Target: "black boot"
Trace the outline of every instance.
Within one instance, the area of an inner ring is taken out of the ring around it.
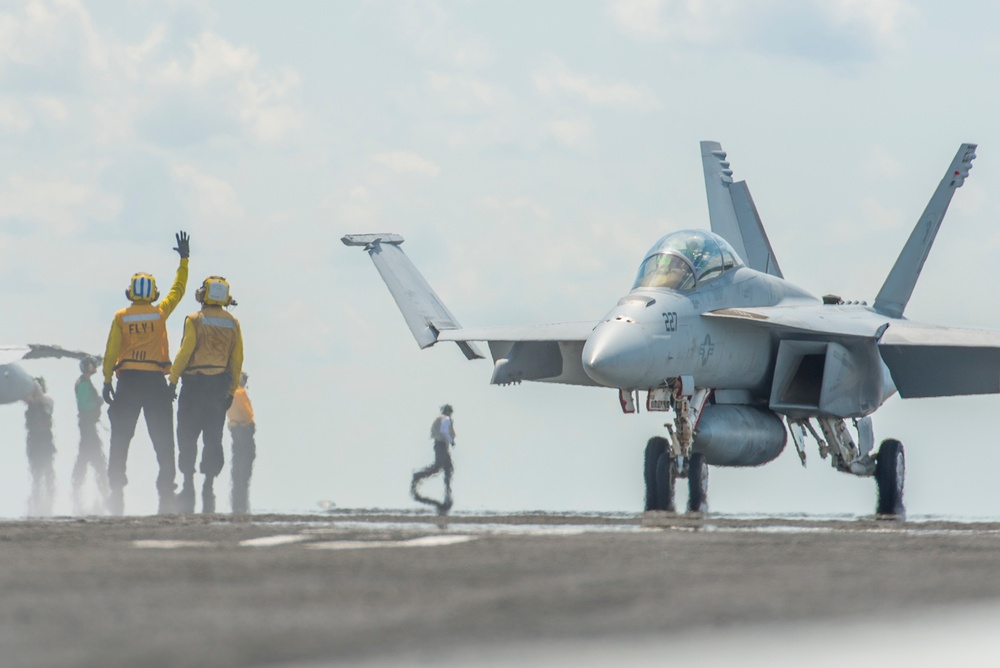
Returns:
[[[215,512],[215,497],[213,487],[214,478],[206,476],[203,487],[202,495],[203,499],[203,513],[207,514],[211,514]]]

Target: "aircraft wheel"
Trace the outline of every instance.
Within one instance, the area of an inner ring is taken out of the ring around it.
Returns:
[[[674,497],[676,473],[676,460],[670,454],[669,450],[661,454],[657,462],[656,471],[656,495],[657,509],[671,512],[675,512],[675,506]]]
[[[657,467],[659,459],[667,450],[667,439],[660,437],[652,437],[647,443],[645,451],[644,479],[645,485],[645,510],[664,510],[659,505],[657,493]]]
[[[708,509],[707,499],[708,485],[708,465],[702,453],[693,453],[690,458],[688,475],[689,493],[688,512],[705,513]]]
[[[876,460],[876,468],[875,475],[878,491],[878,497],[876,513],[880,515],[891,515],[902,516],[906,513],[903,501],[905,470],[905,458],[903,445],[896,439],[886,439],[881,443]]]

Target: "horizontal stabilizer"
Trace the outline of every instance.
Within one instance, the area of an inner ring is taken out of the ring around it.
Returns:
[[[964,184],[975,157],[976,144],[962,144],[912,232],[873,304],[873,308],[879,313],[896,318],[901,317],[909,300],[955,191]]]
[[[425,348],[437,343],[440,332],[461,328],[457,321],[399,246],[403,241],[402,236],[391,234],[374,234],[370,235],[347,235],[341,239],[344,244],[350,246],[363,246],[368,253],[390,292],[419,346]],[[469,360],[485,357],[475,345],[465,341],[457,341],[458,346]]]

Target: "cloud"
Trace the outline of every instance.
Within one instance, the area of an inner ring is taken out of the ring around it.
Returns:
[[[444,104],[448,111],[462,113],[481,113],[495,109],[509,98],[501,87],[472,76],[448,74],[434,71],[430,71],[425,74],[427,86],[431,94]]]
[[[286,100],[300,84],[300,76],[290,69],[282,71],[261,70],[258,55],[250,49],[235,46],[214,33],[204,31],[187,52],[163,65],[155,75],[158,83],[173,97],[172,90],[182,91],[181,97],[188,99],[194,91],[197,95],[192,102],[198,106],[219,106],[217,112],[206,116],[233,115],[238,117],[256,138],[263,142],[274,142],[282,140],[300,126],[300,115]],[[144,58],[149,51],[145,48],[138,51]]]
[[[207,218],[232,218],[241,216],[243,212],[237,195],[233,187],[225,180],[203,173],[193,166],[184,164],[174,166],[173,172],[174,178],[179,182],[189,187],[191,194],[191,201],[198,214]]]
[[[30,112],[15,100],[5,99],[0,99],[0,129],[6,129],[20,134],[25,132],[33,126],[33,120]]]
[[[876,2],[861,0],[765,0],[751,4],[730,0],[613,0],[608,6],[612,20],[625,32],[642,41],[669,43],[672,47],[745,51],[831,64],[866,62],[902,44],[902,26],[912,10],[906,0],[887,0]]]
[[[592,124],[585,121],[559,120],[548,123],[548,129],[552,137],[561,144],[569,148],[578,149],[590,143],[593,137],[594,132]]]
[[[95,185],[67,177],[43,179],[33,179],[18,175],[13,175],[8,178],[6,186],[0,189],[0,227],[20,228],[28,225],[37,236],[44,229],[44,235],[66,236],[80,231],[88,220],[107,219],[117,214],[121,209],[122,205],[119,199],[103,192]]]
[[[385,166],[397,173],[408,173],[434,177],[440,173],[440,168],[432,162],[423,158],[415,153],[403,151],[394,151],[386,153],[381,153],[373,156],[373,160],[377,163]]]
[[[161,20],[134,43],[122,41],[94,26],[85,6],[74,0],[30,0],[20,12],[0,13],[0,82],[7,98],[0,102],[0,128],[24,133],[42,121],[65,121],[71,118],[80,131],[107,145],[138,136],[160,146],[187,146],[223,135],[244,134],[264,144],[286,140],[303,122],[295,100],[301,77],[289,68],[264,68],[256,50],[230,42],[214,32],[182,21],[176,25]]]
[[[492,48],[487,40],[467,27],[460,24],[440,3],[433,0],[410,0],[402,3],[397,0],[370,0],[364,4],[364,14],[379,28],[388,25],[402,43],[407,45],[421,58],[439,65],[463,71],[477,70],[494,62],[495,58]]]
[[[545,95],[567,94],[594,106],[608,107],[623,111],[650,111],[660,109],[662,106],[653,90],[647,86],[640,86],[619,82],[607,82],[571,72],[560,62],[554,61],[534,75],[534,83],[537,90]]]

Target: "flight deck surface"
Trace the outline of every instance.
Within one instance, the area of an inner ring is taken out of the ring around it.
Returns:
[[[856,518],[686,516],[670,514],[460,514],[445,518],[409,512],[350,510],[307,515],[69,518],[0,521],[0,620],[0,656],[18,666],[475,665],[558,665],[653,664],[688,652],[703,665],[724,665],[751,646],[760,658],[773,655],[772,666],[820,655],[870,666],[881,650],[917,666],[941,649],[952,660],[999,652],[992,631],[1000,617],[1000,523],[925,519],[903,522]]]

